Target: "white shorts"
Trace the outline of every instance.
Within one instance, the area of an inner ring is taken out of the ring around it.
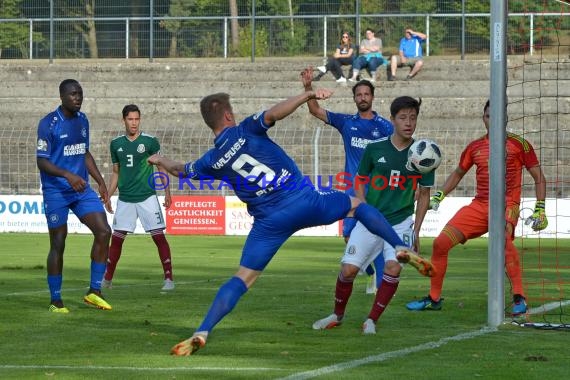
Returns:
[[[161,207],[157,195],[153,195],[143,201],[135,203],[130,203],[119,200],[118,199],[113,222],[113,230],[131,232],[131,233],[135,231],[137,219],[139,219],[146,233],[152,230],[162,229],[163,231],[166,227]]]
[[[384,261],[392,260],[397,262],[395,249],[384,241],[381,237],[373,234],[364,227],[359,221],[352,231],[343,256],[341,260],[341,264],[350,264],[362,269],[366,268],[376,257],[381,252],[384,256]],[[413,220],[411,216],[398,224],[393,226],[394,229],[406,245],[411,246],[413,242]]]

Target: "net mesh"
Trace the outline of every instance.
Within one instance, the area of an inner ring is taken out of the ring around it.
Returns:
[[[534,46],[523,44],[517,47],[525,53],[520,60],[511,64],[508,70],[507,94],[508,98],[508,130],[521,135],[533,144],[547,180],[547,213],[550,223],[547,230],[549,239],[544,239],[529,227],[522,225],[522,239],[517,239],[523,272],[523,281],[529,309],[525,317],[515,318],[513,322],[522,326],[546,329],[570,329],[570,258],[567,241],[570,231],[561,227],[567,225],[570,215],[563,202],[568,200],[570,161],[570,148],[567,142],[570,135],[570,27],[560,14],[569,12],[570,8],[565,1],[546,1],[524,4],[534,11],[544,12],[533,19],[531,23],[509,23],[509,34],[519,34],[523,36],[533,33],[539,37]],[[525,175],[523,185],[528,195],[534,190],[534,181],[529,175]],[[522,205],[521,220],[533,213],[533,201]]]

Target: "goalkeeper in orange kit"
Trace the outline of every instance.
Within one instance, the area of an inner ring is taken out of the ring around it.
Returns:
[[[449,251],[459,243],[463,244],[468,240],[478,237],[488,232],[489,198],[489,131],[490,104],[488,100],[484,107],[483,121],[487,130],[486,135],[471,142],[462,153],[458,166],[447,178],[442,189],[434,194],[430,201],[430,207],[436,211],[440,203],[459,183],[472,166],[476,165],[476,178],[477,188],[475,197],[470,204],[461,208],[449,221],[434,241],[431,261],[437,272],[432,278],[429,295],[422,299],[411,302],[405,306],[410,310],[441,310],[443,302],[441,296],[444,278],[446,271]],[[544,230],[548,224],[545,212],[546,181],[538,159],[531,144],[523,137],[507,132],[506,143],[506,199],[505,264],[506,272],[512,284],[513,299],[512,314],[519,315],[528,311],[523,288],[519,255],[513,243],[514,231],[518,221],[522,179],[522,168],[526,168],[534,180],[535,185],[536,203],[533,214],[526,221],[534,231]]]

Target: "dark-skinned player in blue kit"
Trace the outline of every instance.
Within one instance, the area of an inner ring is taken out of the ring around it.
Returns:
[[[89,290],[84,297],[84,302],[101,309],[110,310],[111,306],[106,302],[101,294],[101,284],[106,265],[107,253],[111,232],[103,206],[108,200],[108,192],[103,178],[89,150],[89,122],[85,114],[80,111],[83,99],[83,89],[76,80],[68,79],[61,82],[59,88],[61,104],[56,110],[46,115],[39,123],[36,157],[41,179],[45,210],[50,240],[50,248],[47,260],[47,280],[51,298],[49,310],[55,313],[69,313],[69,309],[65,307],[61,297],[63,261],[69,209],[93,232],[94,239],[91,249],[91,277]],[[89,174],[93,177],[98,184],[101,200],[89,184]]]
[[[185,163],[177,162],[160,155],[152,155],[148,160],[150,164],[158,165],[174,175],[195,179],[206,178],[222,179],[232,186],[237,196],[247,205],[248,211],[255,219],[242,251],[239,268],[233,277],[220,287],[204,319],[193,335],[174,346],[170,353],[181,356],[190,355],[205,346],[209,333],[235,306],[239,300],[255,282],[281,246],[294,233],[303,228],[329,224],[347,216],[353,216],[373,233],[380,236],[396,248],[401,262],[409,262],[416,267],[423,266],[425,260],[406,247],[398,235],[378,210],[354,197],[338,191],[320,192],[308,186],[295,186],[304,182],[304,177],[295,163],[280,146],[270,139],[267,132],[275,123],[291,114],[310,99],[328,99],[333,91],[326,89],[319,89],[315,91],[306,91],[282,101],[269,109],[248,117],[237,125],[228,94],[220,93],[207,96],[199,102],[202,117],[215,136],[214,147],[197,160]]]

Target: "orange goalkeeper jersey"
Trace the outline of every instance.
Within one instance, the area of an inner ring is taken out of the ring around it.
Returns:
[[[507,133],[506,150],[506,198],[508,202],[520,203],[522,179],[522,167],[528,169],[540,165],[537,157],[531,144],[524,138],[515,134]],[[476,177],[477,189],[475,199],[488,201],[489,197],[489,141],[488,134],[471,142],[462,153],[460,158],[459,167],[466,172],[474,165],[476,166]]]

